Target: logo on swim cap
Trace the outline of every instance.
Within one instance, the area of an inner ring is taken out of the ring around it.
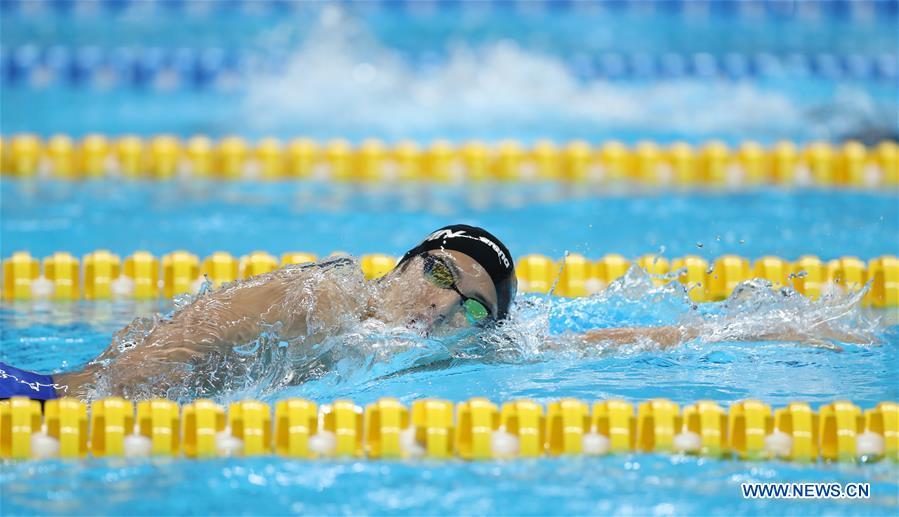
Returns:
[[[507,268],[510,268],[510,262],[507,256],[497,244],[491,240],[483,236],[476,237],[466,234],[465,230],[459,230],[455,232],[450,229],[442,229],[434,232],[425,239],[425,241],[433,241],[441,239],[465,238],[482,242],[488,246],[496,252],[498,260]]]
[[[441,229],[443,230],[438,230],[429,235],[425,240],[428,241],[436,240],[441,237],[445,239],[460,237],[466,236],[464,230],[460,230],[454,233],[451,229]]]

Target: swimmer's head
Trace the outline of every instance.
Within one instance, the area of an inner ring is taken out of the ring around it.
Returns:
[[[395,317],[407,316],[410,322],[419,322],[430,328],[445,321],[452,323],[482,325],[506,319],[517,289],[514,262],[508,249],[494,236],[482,228],[465,225],[451,225],[431,233],[417,246],[406,253],[393,271],[383,279],[385,291],[397,313]]]

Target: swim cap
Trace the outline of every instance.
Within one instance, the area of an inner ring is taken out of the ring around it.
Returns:
[[[497,320],[504,319],[508,314],[508,310],[517,289],[517,284],[512,257],[505,245],[494,236],[482,228],[459,224],[444,227],[432,233],[420,244],[406,253],[399,262],[398,266],[424,252],[435,250],[454,250],[468,255],[486,270],[494,284],[497,295]]]

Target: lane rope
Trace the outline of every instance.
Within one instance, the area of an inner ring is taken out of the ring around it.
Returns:
[[[888,140],[869,148],[855,140],[836,145],[820,142],[799,145],[784,141],[766,147],[748,140],[733,148],[717,140],[694,146],[681,142],[665,145],[644,141],[629,147],[615,140],[594,145],[581,140],[558,144],[544,139],[529,146],[511,139],[491,144],[479,141],[456,144],[441,139],[424,146],[408,140],[389,144],[372,138],[355,145],[343,139],[320,142],[301,137],[284,142],[275,138],[262,138],[254,143],[239,137],[225,137],[216,141],[201,135],[184,140],[173,135],[109,137],[91,134],[77,141],[67,135],[56,135],[45,140],[31,133],[0,137],[0,169],[6,175],[22,178],[82,179],[103,177],[156,179],[197,178],[270,180],[303,179],[355,182],[385,182],[426,181],[442,183],[497,181],[555,181],[604,185],[631,184],[653,187],[748,187],[766,185],[801,187],[842,187],[899,189],[899,144]]]
[[[751,260],[735,255],[725,255],[709,261],[697,255],[669,259],[658,255],[648,254],[631,260],[620,254],[611,253],[594,260],[579,254],[570,254],[558,260],[537,253],[520,257],[516,265],[520,292],[547,293],[559,277],[554,294],[566,297],[588,296],[602,291],[636,265],[651,275],[656,287],[676,280],[685,286],[691,299],[697,302],[721,301],[727,298],[740,283],[755,278],[766,279],[774,290],[789,286],[813,300],[832,290],[856,291],[871,283],[863,302],[877,308],[899,307],[899,259],[893,255],[883,255],[866,261],[850,256],[824,261],[814,255],[805,255],[793,261],[771,255]],[[207,278],[215,288],[224,283],[267,273],[284,266],[318,261],[316,253],[288,252],[278,257],[263,250],[239,257],[220,251],[203,258],[187,251],[174,251],[159,258],[146,251],[138,251],[123,258],[107,250],[98,250],[77,258],[68,252],[58,252],[39,260],[26,251],[17,252],[3,261],[2,300],[57,300],[156,299],[186,293],[196,294]],[[397,257],[374,253],[361,255],[359,262],[365,276],[370,279],[384,275],[396,265]],[[333,255],[348,255],[336,251]]]
[[[426,15],[444,11],[453,13],[469,11],[480,14],[491,11],[535,16],[547,12],[600,13],[607,12],[635,12],[644,16],[648,12],[678,14],[704,19],[710,15],[745,17],[756,23],[760,16],[775,19],[788,19],[797,18],[817,22],[822,15],[841,20],[848,18],[867,22],[884,17],[895,18],[897,11],[895,3],[889,0],[858,1],[850,0],[803,0],[799,8],[782,0],[747,1],[743,0],[721,0],[702,2],[673,2],[669,0],[644,0],[639,3],[602,0],[535,0],[527,2],[518,2],[506,0],[486,0],[474,3],[457,0],[392,0],[365,2],[365,11],[395,11]],[[288,15],[292,13],[314,13],[317,9],[302,2],[283,0],[253,0],[212,2],[204,0],[160,1],[134,0],[72,0],[68,1],[4,0],[1,7],[10,14],[24,16],[42,15],[47,12],[62,16],[71,16],[75,20],[97,14],[130,17],[138,15],[160,15],[205,17],[218,14],[232,14],[248,16],[271,15]],[[336,2],[351,10],[360,5],[358,0],[340,0]]]
[[[515,400],[498,405],[480,396],[458,403],[436,399],[415,400],[409,408],[394,398],[382,398],[364,408],[346,399],[320,405],[298,398],[277,401],[274,406],[253,399],[234,402],[225,407],[203,398],[182,406],[163,398],[134,402],[115,397],[98,400],[89,405],[70,397],[47,401],[42,411],[40,403],[22,396],[0,402],[0,456],[19,460],[54,458],[169,456],[193,458],[270,455],[301,459],[331,458],[376,459],[423,458],[476,460],[626,453],[664,453],[700,455],[724,459],[752,460],[779,459],[801,462],[899,460],[899,403],[886,401],[864,411],[850,401],[834,401],[813,410],[808,403],[795,402],[776,409],[757,399],[734,402],[726,410],[714,401],[700,401],[682,406],[664,398],[635,403],[617,399],[588,403],[571,397],[551,402],[545,407],[531,400]]]
[[[149,89],[160,92],[211,89],[225,91],[241,90],[249,79],[264,74],[268,76],[291,67],[290,55],[271,55],[248,49],[228,50],[219,47],[170,49],[157,47],[117,48],[22,45],[0,54],[0,83],[12,87],[23,86],[40,89],[53,85],[106,91],[113,88]],[[736,81],[789,79],[806,80],[811,77],[827,81],[852,81],[866,83],[895,82],[899,73],[896,54],[837,54],[829,53],[780,55],[762,52],[753,54],[731,52],[726,54],[696,53],[633,54],[606,51],[587,56],[582,55],[562,60],[572,74],[582,80],[634,81],[674,80],[687,78]],[[433,67],[434,55],[430,53],[425,56],[406,55],[409,65],[414,68],[423,60]]]

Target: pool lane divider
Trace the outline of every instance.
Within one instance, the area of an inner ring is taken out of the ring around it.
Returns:
[[[369,138],[356,146],[343,139],[320,142],[301,137],[286,142],[273,138],[262,138],[254,143],[239,137],[224,137],[217,141],[201,135],[184,140],[167,134],[142,139],[133,135],[114,138],[91,134],[78,141],[66,135],[53,136],[45,141],[32,134],[20,134],[0,138],[0,170],[11,177],[76,179],[106,177],[145,179],[201,178],[257,180],[309,179],[365,183],[426,182],[447,183],[482,182],[551,181],[610,186],[631,184],[649,187],[707,187],[730,188],[769,185],[800,187],[839,187],[899,189],[899,144],[888,140],[869,148],[855,140],[836,145],[820,142],[799,145],[783,141],[767,147],[747,140],[734,148],[715,140],[696,146],[681,142],[665,146],[645,140],[630,147],[613,140],[595,145],[581,140],[559,144],[543,139],[529,146],[512,139],[491,144],[477,140],[457,145],[441,139],[423,147],[409,140],[390,144]]]
[[[103,91],[115,88],[164,92],[208,90],[238,90],[252,78],[262,74],[267,75],[290,69],[293,55],[288,53],[274,55],[253,49],[198,48],[194,47],[164,48],[153,46],[107,48],[95,46],[54,45],[45,47],[26,44],[0,50],[0,85],[11,87],[30,87],[38,90],[53,86]],[[895,82],[897,78],[896,54],[891,52],[857,53],[793,53],[782,55],[766,52],[730,52],[720,55],[704,52],[668,52],[660,53],[601,51],[588,55],[556,56],[568,70],[582,80],[643,81],[692,78],[710,81],[732,80],[737,81],[803,79],[815,78],[821,81],[853,81],[866,83]],[[411,52],[405,55],[405,61],[415,69],[426,61],[431,66],[451,56]]]
[[[346,399],[322,405],[303,399],[285,399],[271,405],[253,399],[234,402],[225,407],[203,398],[182,406],[163,398],[134,402],[115,397],[94,401],[90,406],[77,399],[63,398],[46,402],[43,411],[39,402],[22,396],[0,401],[0,458],[17,460],[58,458],[171,456],[193,458],[271,455],[310,460],[318,458],[414,459],[418,458],[479,460],[640,453],[691,454],[723,459],[750,460],[779,459],[798,462],[867,462],[887,459],[899,462],[899,403],[886,401],[864,411],[850,401],[837,401],[820,406],[815,412],[808,403],[795,402],[776,409],[757,399],[734,402],[726,409],[713,401],[700,401],[682,406],[664,398],[635,403],[616,399],[588,403],[571,397],[551,402],[545,407],[531,400],[515,400],[499,405],[480,397],[457,403],[435,399],[416,400],[408,408],[396,399],[383,398],[363,408]]]
[[[579,297],[600,293],[636,265],[650,274],[653,284],[657,286],[676,280],[685,286],[691,299],[697,302],[721,301],[727,298],[741,282],[756,278],[766,279],[774,290],[789,286],[812,300],[835,290],[846,292],[856,291],[871,283],[863,302],[876,308],[899,308],[899,258],[886,254],[866,261],[851,256],[825,261],[807,254],[792,262],[772,255],[751,260],[737,255],[724,255],[710,262],[698,255],[671,259],[651,254],[629,260],[621,254],[610,253],[594,261],[580,254],[570,254],[559,260],[537,254],[522,256],[516,264],[520,292],[548,293],[555,283],[554,294],[565,297]],[[277,257],[261,250],[238,258],[226,252],[216,252],[202,259],[188,251],[174,251],[159,258],[146,251],[138,251],[121,260],[119,256],[106,250],[97,250],[79,259],[66,252],[57,252],[40,261],[26,251],[17,252],[3,261],[2,299],[7,302],[22,300],[64,300],[149,299],[169,298],[183,293],[196,294],[207,279],[213,287],[267,273],[288,265],[315,262],[319,257],[313,253],[289,252]],[[398,258],[383,254],[364,254],[358,261],[366,278],[371,279],[384,275],[396,265]]]
[[[448,13],[453,17],[473,13],[477,19],[489,15],[516,15],[528,19],[561,13],[588,17],[621,14],[643,18],[655,15],[682,17],[684,22],[706,24],[724,19],[735,19],[753,24],[786,22],[786,27],[817,26],[824,20],[851,21],[858,28],[876,30],[880,23],[889,23],[896,19],[897,9],[893,0],[803,0],[797,4],[780,0],[721,0],[697,2],[662,0],[621,1],[617,0],[533,0],[526,1],[490,0],[471,2],[455,0],[392,0],[364,2],[363,13],[384,15],[398,12],[426,18]],[[150,19],[163,24],[176,17],[209,24],[220,18],[257,18],[264,16],[318,18],[318,3],[281,0],[212,1],[206,0],[67,0],[63,1],[3,0],[0,4],[0,12],[27,27],[31,20],[52,16],[56,23],[64,22],[76,27],[84,20],[117,24],[122,20]],[[796,73],[832,79],[869,79],[872,72],[848,55],[845,68],[837,56],[826,53],[808,56],[793,52],[779,59],[787,66],[772,66],[770,61],[778,56],[763,54],[764,58],[745,63],[724,55],[724,70],[713,65],[718,58],[713,54],[701,53],[694,63],[684,64],[665,55],[659,67],[646,63],[646,58],[635,55],[630,66],[620,58],[605,65],[601,62],[588,67],[583,57],[572,60],[579,76],[591,77],[597,72],[610,79],[632,76],[637,79],[660,78],[679,78],[689,74],[704,78],[724,76],[737,78],[779,76],[783,68],[794,69]],[[152,71],[168,64],[167,72],[180,71],[199,84],[205,84],[211,74],[223,68],[233,73],[252,67],[253,61],[220,48],[197,59],[184,55],[184,49],[177,49],[171,59],[165,58],[165,48],[151,47],[133,69],[121,70],[133,48],[117,48],[109,60],[101,58],[98,47],[88,47],[92,50],[74,63],[68,63],[63,52],[57,51],[37,64],[33,56],[13,56],[0,60],[16,77],[35,64],[37,69],[57,68],[75,81],[82,80],[86,71],[96,67],[108,72],[127,72],[128,80],[137,86],[146,82]],[[332,3],[353,12],[359,9],[359,0],[340,0]],[[896,75],[895,67],[885,64],[880,67],[884,75]],[[592,23],[622,23],[616,19],[601,18]]]
[[[363,11],[380,13],[407,12],[421,16],[435,15],[440,12],[455,14],[468,11],[481,15],[492,12],[503,14],[515,13],[534,16],[550,13],[582,13],[586,15],[613,12],[633,13],[644,16],[648,13],[677,14],[705,21],[711,16],[725,16],[746,17],[756,23],[760,17],[788,21],[795,18],[805,21],[819,21],[821,16],[829,16],[840,20],[855,19],[869,23],[881,17],[895,17],[897,9],[892,2],[880,0],[862,2],[855,0],[803,0],[801,6],[785,5],[783,0],[762,0],[750,2],[743,0],[720,0],[693,5],[688,2],[673,2],[669,0],[645,0],[639,3],[603,0],[560,1],[556,0],[534,0],[530,2],[515,2],[507,0],[485,0],[477,3],[458,1],[393,0],[367,3]],[[207,21],[209,16],[228,15],[255,17],[269,15],[285,16],[293,13],[316,14],[320,8],[317,4],[279,0],[257,0],[210,2],[206,0],[191,0],[160,2],[148,2],[144,0],[80,0],[35,2],[31,0],[5,0],[0,6],[8,16],[21,16],[25,20],[50,14],[61,17],[71,17],[76,21],[86,20],[95,21],[97,16],[112,21],[117,16],[134,18],[138,15],[148,15],[195,18]],[[350,10],[360,7],[358,0],[340,0],[333,3]]]

